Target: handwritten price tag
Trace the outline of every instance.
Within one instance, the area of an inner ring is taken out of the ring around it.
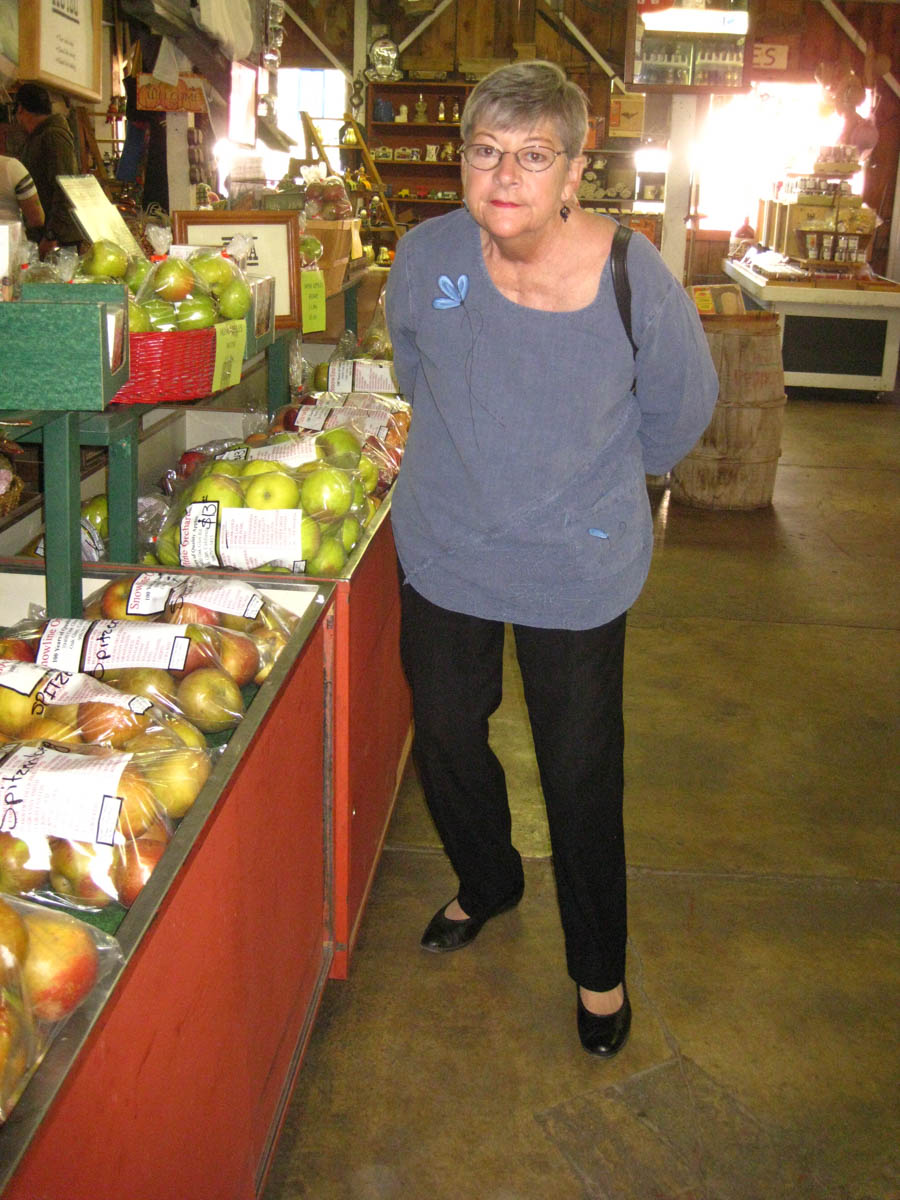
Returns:
[[[300,272],[301,291],[302,331],[306,333],[324,332],[326,326],[326,299],[324,277],[320,270],[304,270]]]
[[[215,325],[216,345],[212,390],[216,391],[233,386],[240,382],[243,358],[246,340],[246,325],[244,320],[232,320]]]

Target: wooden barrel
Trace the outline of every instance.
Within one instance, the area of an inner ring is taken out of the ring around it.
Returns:
[[[673,500],[693,506],[715,509],[752,509],[771,505],[781,442],[784,409],[786,401],[777,314],[764,311],[732,316],[703,316],[702,321],[719,381],[719,394],[710,424],[692,451],[672,470],[671,493]]]

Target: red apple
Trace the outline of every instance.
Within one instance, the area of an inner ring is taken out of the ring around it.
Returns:
[[[9,832],[0,832],[0,891],[8,893],[23,893],[38,889],[46,884],[48,877],[47,865],[39,865],[29,843]],[[44,863],[48,862],[48,851],[45,838],[39,837]]]
[[[162,822],[157,822],[141,837],[115,846],[110,874],[119,903],[126,907],[131,906],[165,851],[169,838],[168,830]]]
[[[89,743],[101,743],[118,748],[149,727],[151,719],[147,713],[139,714],[124,706],[104,701],[85,701],[78,706],[78,727],[84,740]]]
[[[23,976],[34,1014],[40,1020],[57,1021],[71,1013],[88,995],[97,980],[99,961],[97,946],[87,926],[75,918],[65,913],[42,909],[28,912],[24,917],[29,937],[29,949],[25,960]]]
[[[72,904],[96,908],[106,907],[112,900],[112,888],[109,878],[109,867],[111,860],[111,847],[97,846],[93,843],[74,841],[55,837],[50,839],[50,869],[49,884],[52,890]]]
[[[118,828],[127,838],[137,838],[157,820],[159,812],[153,793],[146,779],[134,763],[129,763],[123,770],[118,783],[116,793],[121,802]]]
[[[20,968],[24,963],[28,947],[28,932],[24,921],[17,910],[5,900],[0,899],[0,984],[6,976],[11,974],[17,964]]]
[[[179,599],[167,607],[162,618],[169,623],[184,624],[196,624],[215,627],[220,624],[220,616],[216,610],[190,602],[184,602]]]
[[[255,643],[249,636],[232,630],[222,629],[219,633],[220,646],[219,651],[222,668],[233,678],[240,688],[252,682],[259,668],[259,652]]]
[[[0,638],[0,659],[9,659],[29,662],[33,662],[35,657],[35,649],[29,642],[21,638],[13,637]]]
[[[100,609],[103,616],[112,619],[122,619],[139,620],[144,619],[141,614],[130,614],[127,609],[133,580],[127,577],[111,582],[103,591],[100,601]]]
[[[183,479],[188,477],[203,463],[207,460],[208,455],[200,451],[192,450],[188,450],[183,453],[179,459],[177,470],[178,475]]]
[[[183,300],[198,288],[198,283],[189,265],[181,259],[169,258],[157,265],[149,280],[154,296],[171,303],[176,303]]]
[[[202,667],[185,676],[179,683],[177,701],[184,715],[205,733],[219,732],[235,727],[243,714],[243,703],[240,690],[232,678],[223,670],[207,667]]]
[[[172,670],[171,674],[177,679],[181,679],[202,667],[216,667],[220,665],[220,633],[214,626],[192,623],[185,626],[184,634],[189,641],[184,667],[178,670]]]

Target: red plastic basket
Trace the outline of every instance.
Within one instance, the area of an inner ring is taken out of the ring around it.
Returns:
[[[130,379],[111,399],[114,404],[162,404],[197,399],[211,395],[215,360],[216,336],[213,328],[185,331],[131,333],[130,338]]]

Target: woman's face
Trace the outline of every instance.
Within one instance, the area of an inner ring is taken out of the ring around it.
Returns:
[[[529,171],[518,162],[514,152],[534,147],[557,152],[562,150],[562,141],[553,124],[548,122],[526,129],[495,132],[483,127],[474,130],[467,144],[493,147],[504,153],[498,166],[489,170],[479,170],[462,160],[462,178],[466,203],[471,215],[492,237],[507,238],[541,232],[559,220],[560,207],[575,194],[584,163],[581,157],[570,161],[563,153],[558,154],[550,168],[539,172]]]

